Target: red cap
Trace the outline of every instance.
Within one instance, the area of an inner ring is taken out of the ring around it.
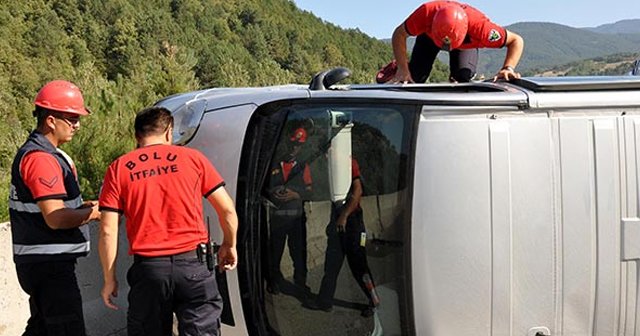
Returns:
[[[303,128],[297,128],[293,133],[290,139],[290,141],[300,143],[305,143],[307,138],[307,133],[305,129]]]

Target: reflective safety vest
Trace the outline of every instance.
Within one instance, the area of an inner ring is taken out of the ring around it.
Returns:
[[[51,154],[61,166],[67,196],[62,199],[66,207],[74,209],[80,207],[83,203],[77,178],[72,168],[73,162],[63,151],[55,147],[41,134],[34,131],[30,135],[26,142],[18,151],[12,165],[9,210],[13,243],[13,254],[15,263],[23,263],[74,259],[81,256],[86,256],[90,250],[89,227],[85,225],[79,228],[54,230],[47,225],[39,207],[31,192],[24,182],[20,172],[21,161],[26,154],[33,151],[41,151]]]

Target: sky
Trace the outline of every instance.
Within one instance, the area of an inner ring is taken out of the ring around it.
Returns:
[[[626,19],[640,19],[640,0],[615,0],[611,2],[599,0],[504,0],[473,1],[469,0],[464,2],[482,11],[495,23],[506,26],[514,23],[528,21],[551,22],[578,28],[593,27]],[[426,0],[293,0],[299,8],[308,11],[325,20],[343,28],[356,28],[370,36],[381,39],[390,38],[393,31],[411,12]]]

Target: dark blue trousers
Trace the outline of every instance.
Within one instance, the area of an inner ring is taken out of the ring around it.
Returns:
[[[283,279],[280,266],[286,243],[288,247],[294,270],[294,282],[299,285],[305,285],[307,276],[307,249],[306,240],[307,236],[306,227],[306,218],[304,214],[293,216],[288,216],[272,215],[271,219],[269,252],[270,258],[269,262],[270,274],[269,279],[272,284],[276,284]]]
[[[331,220],[326,230],[327,238],[327,246],[325,254],[324,274],[318,296],[318,304],[322,307],[331,307],[333,298],[337,287],[337,279],[346,256],[349,268],[354,278],[372,305],[370,293],[363,279],[366,273],[372,279],[367,260],[366,251],[365,247],[360,244],[361,235],[366,232],[363,220],[363,215],[361,210],[356,211],[348,217],[345,232],[337,232],[335,221],[339,213],[340,209],[332,209]]]
[[[81,296],[75,273],[76,259],[71,260],[17,264],[16,267],[19,283],[22,288],[29,296],[30,311],[31,315],[29,319],[23,336],[85,336],[85,330]]]
[[[409,64],[410,73],[413,79],[416,83],[425,83],[431,72],[436,57],[441,50],[426,34],[420,34],[416,39]],[[469,82],[475,76],[479,54],[478,49],[456,49],[449,52],[450,66],[450,78],[458,82]]]
[[[152,258],[135,256],[133,264],[127,273],[127,279],[130,286],[130,290],[128,298],[129,306],[127,317],[127,324],[128,336],[138,336],[147,335],[172,336],[173,313],[175,313],[178,321],[179,336],[219,336],[220,318],[223,304],[213,272],[207,269],[206,263],[200,263],[194,252],[190,255],[184,256],[156,257]]]

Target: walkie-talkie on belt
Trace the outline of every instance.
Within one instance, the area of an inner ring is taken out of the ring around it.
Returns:
[[[217,245],[213,242],[211,241],[210,230],[210,219],[207,215],[207,227],[208,239],[206,251],[205,255],[206,257],[207,269],[208,267],[209,271],[213,271],[214,270],[217,263]]]

